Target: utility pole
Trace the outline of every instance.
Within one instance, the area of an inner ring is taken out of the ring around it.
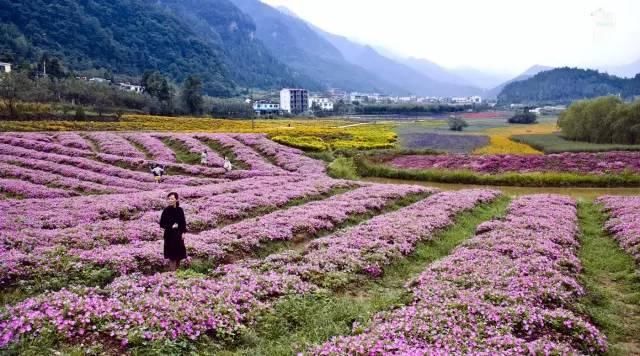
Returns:
[[[43,77],[46,77],[47,76],[46,71],[46,60],[43,60]]]

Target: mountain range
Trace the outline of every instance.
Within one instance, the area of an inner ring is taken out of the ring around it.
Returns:
[[[450,70],[426,59],[400,56],[390,51],[327,32],[307,22],[286,8],[275,8],[256,0],[64,0],[60,1],[38,0],[0,0],[0,60],[16,62],[34,62],[44,54],[58,57],[72,70],[104,69],[114,73],[139,76],[146,70],[158,70],[179,83],[192,73],[202,77],[207,94],[219,96],[238,95],[243,88],[274,89],[290,86],[304,87],[313,90],[339,88],[349,91],[374,92],[398,95],[445,96],[481,95],[495,98],[507,84],[528,78],[550,67],[534,66],[518,77],[511,79],[471,69]],[[615,70],[629,74],[640,70],[640,61]]]

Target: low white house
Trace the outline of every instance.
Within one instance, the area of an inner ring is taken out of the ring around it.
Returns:
[[[255,113],[259,116],[261,115],[278,114],[280,113],[280,104],[278,103],[270,102],[272,101],[260,100],[262,101],[257,101],[253,103],[253,109]]]
[[[10,73],[12,70],[12,65],[9,63],[4,62],[0,62],[0,73]]]
[[[334,107],[334,104],[332,100],[328,98],[324,97],[311,97],[309,100],[309,109],[312,109],[314,105],[318,106],[322,111],[333,111]]]
[[[144,87],[139,85],[133,85],[129,83],[119,83],[119,88],[123,90],[140,94],[144,92]]]

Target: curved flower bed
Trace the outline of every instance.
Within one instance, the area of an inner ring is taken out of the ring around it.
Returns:
[[[493,354],[597,354],[606,352],[607,344],[604,336],[575,309],[575,303],[584,292],[577,279],[581,266],[577,255],[577,220],[575,202],[567,197],[540,195],[519,198],[511,204],[508,216],[503,220],[484,223],[477,228],[476,237],[454,250],[453,254],[433,264],[409,285],[415,297],[410,305],[394,311],[379,313],[365,331],[355,336],[337,337],[310,352],[317,355],[367,355],[390,354],[398,355]]]
[[[604,226],[613,236],[617,241],[622,249],[631,254],[638,265],[640,265],[640,196],[632,196],[628,197],[620,196],[607,196],[598,198],[597,202],[603,204],[610,217]]]
[[[18,196],[26,198],[51,198],[70,197],[78,194],[79,193],[71,192],[66,190],[54,188],[50,188],[44,185],[37,184],[15,179],[0,178],[0,193],[4,193],[13,196]]]
[[[434,233],[454,223],[454,217],[465,210],[471,209],[481,203],[491,202],[501,194],[499,191],[478,189],[438,193],[412,205],[394,212],[378,216],[356,227],[315,240],[302,252],[290,251],[270,256],[263,261],[247,262],[254,268],[266,271],[279,271],[298,275],[305,280],[323,284],[334,277],[342,277],[347,279],[358,274],[373,277],[380,277],[385,266],[413,252],[417,243],[432,238]]]
[[[145,159],[146,157],[144,153],[140,151],[128,141],[122,137],[114,133],[102,132],[85,133],[88,138],[96,143],[100,152],[120,156],[141,159]]]
[[[568,153],[544,155],[412,155],[396,157],[388,162],[392,167],[407,169],[436,169],[459,170],[470,170],[475,172],[492,174],[508,172],[568,172],[594,174],[619,173],[626,171],[640,173],[640,152],[607,152],[605,153]]]
[[[175,153],[160,140],[150,134],[141,134],[138,133],[134,134],[123,134],[122,136],[128,140],[143,147],[151,156],[152,159],[164,162],[176,162],[176,158]]]
[[[301,150],[281,145],[267,139],[266,135],[256,134],[244,134],[233,136],[238,140],[247,145],[257,150],[263,154],[271,158],[280,166],[289,171],[301,174],[315,174],[317,175],[324,174],[325,170],[324,164],[320,161],[306,157]]]

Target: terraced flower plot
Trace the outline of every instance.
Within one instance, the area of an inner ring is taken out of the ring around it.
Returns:
[[[367,298],[367,287],[382,281],[395,266],[425,252],[461,222],[459,217],[510,199],[494,189],[471,189],[449,192],[421,186],[376,184],[328,178],[323,163],[307,157],[299,150],[278,144],[259,134],[202,134],[77,132],[73,133],[0,133],[0,212],[0,352],[14,354],[43,349],[64,353],[124,354],[213,353],[251,346],[265,315],[292,297],[303,298],[354,295],[354,305]],[[307,339],[289,346],[288,352],[326,355],[417,354],[602,354],[608,349],[605,333],[576,302],[586,294],[580,282],[578,221],[575,201],[561,196],[538,195],[518,198],[510,203],[506,216],[479,225],[475,236],[429,266],[412,282],[408,275],[407,299],[381,309],[361,326],[352,319],[338,321],[349,328],[322,339]],[[168,191],[177,191],[187,218],[185,241],[189,257],[179,272],[167,272],[159,219]],[[613,217],[607,226],[632,255],[638,218],[630,208],[638,201],[603,198]],[[148,168],[157,163],[165,166],[169,174],[157,184]],[[206,166],[191,159],[205,149],[210,152]],[[221,167],[224,155],[238,168],[228,172]]]

